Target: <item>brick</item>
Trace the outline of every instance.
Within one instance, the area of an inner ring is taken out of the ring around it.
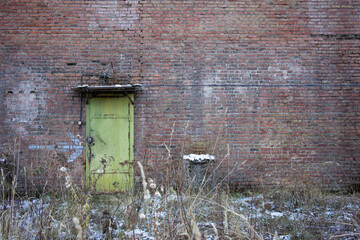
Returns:
[[[102,85],[101,74],[115,75],[112,83],[119,84],[126,82],[143,84],[144,90],[135,95],[135,160],[143,161],[145,157],[150,166],[164,165],[167,154],[163,146],[172,139],[172,155],[176,161],[182,161],[181,150],[212,153],[221,161],[227,153],[229,144],[231,153],[221,168],[224,177],[229,169],[241,165],[230,176],[230,182],[237,187],[261,184],[291,183],[294,179],[332,188],[338,184],[345,187],[360,182],[359,144],[360,74],[360,5],[353,2],[329,1],[239,1],[235,0],[185,1],[88,1],[38,2],[6,0],[1,2],[0,29],[0,116],[1,152],[8,153],[15,138],[21,141],[22,167],[45,164],[52,174],[38,176],[38,182],[56,181],[56,167],[67,163],[57,158],[59,151],[46,149],[35,151],[28,149],[30,145],[56,145],[60,142],[71,142],[68,132],[85,138],[85,127],[79,128],[76,124],[78,120],[85,121],[85,99],[80,117],[80,96],[70,88],[81,84]],[[79,182],[83,178],[85,160],[83,153],[69,166]],[[149,168],[156,176],[161,168]],[[55,160],[52,167],[47,163],[50,156]]]

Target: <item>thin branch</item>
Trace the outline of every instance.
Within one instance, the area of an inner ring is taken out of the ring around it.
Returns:
[[[360,233],[348,233],[350,234],[346,234],[331,236],[329,239],[329,240],[339,238],[347,237],[356,236],[360,236]]]

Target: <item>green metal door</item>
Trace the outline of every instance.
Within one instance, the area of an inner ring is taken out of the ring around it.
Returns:
[[[87,109],[87,125],[86,132],[87,137],[86,170],[87,184],[93,192],[100,193],[109,193],[125,191],[132,184],[133,170],[133,144],[134,140],[133,135],[133,106],[128,97],[122,96],[109,96],[103,95],[89,98]],[[131,94],[130,98],[134,97]]]

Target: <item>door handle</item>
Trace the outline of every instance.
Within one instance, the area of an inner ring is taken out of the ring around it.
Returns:
[[[93,137],[88,137],[87,139],[87,143],[90,144],[92,144],[94,141]]]

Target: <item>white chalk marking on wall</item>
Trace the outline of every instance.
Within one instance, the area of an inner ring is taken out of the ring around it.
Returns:
[[[72,145],[67,142],[60,142],[55,145],[29,145],[28,149],[33,150],[58,150],[64,152],[75,151],[67,158],[67,162],[72,162],[78,157],[81,155],[84,147],[81,145],[81,141],[74,136],[70,131],[68,135],[72,141]]]

